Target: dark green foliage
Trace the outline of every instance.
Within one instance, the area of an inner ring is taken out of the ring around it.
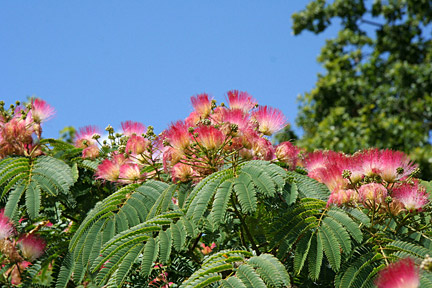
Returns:
[[[7,196],[5,211],[5,215],[14,219],[19,208],[22,195],[25,195],[25,204],[27,213],[30,218],[34,219],[38,217],[41,207],[41,199],[43,194],[52,197],[61,197],[69,194],[69,189],[75,181],[72,169],[61,160],[48,156],[42,156],[35,159],[22,157],[8,157],[0,161],[0,186],[2,189],[2,198]]]
[[[217,283],[223,287],[290,287],[290,278],[283,265],[273,256],[269,254],[264,254],[252,257],[252,254],[246,251],[238,250],[229,251],[228,249],[217,253],[206,259],[200,268],[186,281],[180,286],[185,288],[192,287],[204,287],[212,283]],[[227,277],[222,280],[224,271],[230,272],[231,276]]]

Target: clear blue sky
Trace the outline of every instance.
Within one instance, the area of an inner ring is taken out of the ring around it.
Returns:
[[[297,111],[297,95],[310,90],[316,81],[317,73],[322,70],[315,60],[326,38],[335,36],[337,26],[318,36],[306,32],[297,37],[292,34],[291,14],[304,8],[309,1],[147,1],[0,1],[0,99],[9,104],[33,95],[44,99],[57,110],[56,117],[44,124],[44,137],[57,137],[59,130],[68,125],[79,127],[91,124],[104,128],[109,124],[118,128],[121,121],[132,120],[155,126],[155,132],[161,132],[170,122],[185,118],[191,112],[190,97],[198,93],[207,92],[220,102],[224,101],[226,91],[233,89],[247,91],[255,97],[260,104],[273,106],[282,110],[293,127]]]

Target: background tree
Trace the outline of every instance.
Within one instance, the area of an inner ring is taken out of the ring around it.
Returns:
[[[327,40],[318,59],[325,69],[325,73],[319,75],[314,89],[300,96],[300,107],[297,124],[303,128],[304,134],[299,144],[309,149],[324,148],[351,153],[364,147],[392,148],[410,153],[412,158],[421,164],[424,178],[431,178],[430,163],[432,152],[430,141],[430,133],[432,125],[432,44],[431,40],[432,4],[429,0],[412,0],[366,1],[362,0],[344,1],[314,0],[304,10],[293,15],[293,31],[296,36],[305,30],[319,34],[335,23],[340,23],[341,28],[336,38]]]

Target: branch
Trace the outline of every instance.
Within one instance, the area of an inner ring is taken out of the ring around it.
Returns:
[[[380,28],[384,26],[384,25],[377,22],[372,21],[364,19],[360,19],[361,23],[363,23],[371,25],[378,27],[380,27]]]
[[[245,232],[247,237],[251,243],[253,249],[254,249],[258,256],[260,255],[260,251],[255,242],[253,237],[248,228],[240,212],[237,210],[235,200],[233,196],[232,195],[231,199],[234,209],[235,212],[241,223],[241,225],[243,228]]]

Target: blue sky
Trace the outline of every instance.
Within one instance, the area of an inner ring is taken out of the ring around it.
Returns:
[[[335,26],[319,36],[309,33],[293,36],[291,14],[304,8],[309,1],[141,1],[0,1],[0,100],[4,100],[8,105],[18,100],[24,100],[29,96],[36,96],[45,100],[56,109],[57,115],[44,125],[43,137],[57,137],[59,130],[66,126],[80,127],[91,124],[104,128],[109,124],[119,128],[121,121],[132,120],[155,126],[155,132],[161,132],[171,122],[184,118],[191,112],[190,97],[203,92],[209,93],[219,102],[224,101],[226,92],[233,89],[247,91],[255,97],[260,104],[273,106],[282,110],[296,131],[300,132],[294,125],[298,105],[296,99],[298,95],[313,88],[318,72],[323,71],[317,63],[316,58],[326,38],[334,36],[337,32]]]

